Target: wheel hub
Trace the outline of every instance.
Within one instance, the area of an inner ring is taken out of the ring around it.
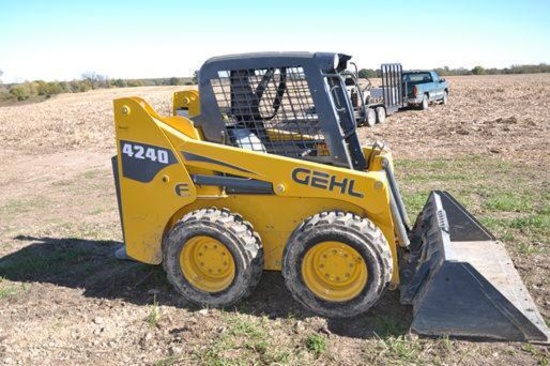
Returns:
[[[317,244],[307,251],[302,262],[302,276],[307,287],[318,297],[328,301],[340,302],[350,300],[359,294],[366,284],[368,277],[366,264],[359,253],[350,246],[344,243],[336,242],[322,242]]]
[[[200,290],[207,292],[218,292],[227,288],[232,282],[235,276],[235,264],[231,253],[223,243],[209,236],[197,236],[190,239],[184,246],[180,255],[180,264],[183,274],[190,284]]]

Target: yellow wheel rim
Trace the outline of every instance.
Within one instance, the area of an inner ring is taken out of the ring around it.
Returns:
[[[355,249],[344,243],[331,241],[318,243],[306,252],[302,264],[302,276],[307,287],[318,297],[324,300],[334,302],[344,302],[352,299],[361,293],[367,282],[368,276],[367,265],[361,256]]]
[[[222,291],[228,287],[232,282],[235,276],[235,263],[232,255],[225,245],[219,241],[209,236],[196,236],[187,241],[183,247],[180,256],[180,265],[184,276],[191,285],[200,290],[207,292],[217,292]]]

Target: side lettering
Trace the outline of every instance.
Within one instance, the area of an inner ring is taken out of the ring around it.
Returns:
[[[337,176],[329,174],[325,172],[313,171],[306,168],[295,168],[291,174],[293,181],[300,184],[330,191],[335,191],[335,190],[341,194],[346,194],[354,197],[363,198],[364,194],[355,190],[355,185],[356,181],[353,179],[343,178],[339,181]]]
[[[309,185],[310,180],[310,176],[308,175],[312,172],[308,169],[302,168],[297,168],[292,171],[292,178],[295,182],[306,185]]]
[[[165,165],[169,164],[168,151],[165,149],[153,147],[146,147],[142,145],[133,143],[126,142],[122,144],[122,154],[123,154],[131,158],[143,160],[147,159],[153,162],[159,161],[158,162]]]
[[[189,190],[189,184],[185,183],[180,183],[175,185],[175,194],[181,197],[189,196],[190,195]]]
[[[122,167],[122,176],[130,179],[144,183],[150,182],[160,171],[173,164],[177,164],[177,160],[171,150],[163,147],[129,141],[120,140],[120,159]]]

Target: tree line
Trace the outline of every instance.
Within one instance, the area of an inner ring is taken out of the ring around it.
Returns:
[[[477,75],[496,75],[521,74],[550,73],[550,65],[545,63],[541,63],[537,65],[513,65],[508,68],[485,68],[481,66],[476,66],[472,69],[462,68],[456,68],[452,69],[447,66],[433,69],[441,76],[454,76]],[[381,69],[368,69],[362,68],[358,73],[360,78],[377,78],[381,77]]]
[[[87,72],[82,74],[80,80],[47,82],[40,80],[9,84],[3,85],[1,78],[3,73],[0,69],[0,103],[17,101],[38,100],[45,99],[57,94],[66,93],[77,93],[102,88],[117,88],[147,86],[182,85],[192,85],[197,83],[198,71],[194,73],[193,77],[179,77],[144,79],[112,79],[94,72]],[[460,68],[451,69],[447,66],[434,69],[441,76],[487,75],[550,73],[550,64],[542,63],[537,65],[513,65],[508,68],[485,68],[481,66],[476,66],[472,69]],[[381,78],[381,69],[359,69],[358,76],[361,78]]]
[[[93,72],[87,72],[82,74],[80,80],[47,82],[41,80],[29,81],[4,85],[0,78],[0,103],[5,103],[25,101],[35,101],[50,98],[51,96],[63,93],[78,93],[96,89],[150,86],[189,85],[197,84],[196,74],[192,77],[181,77],[142,79],[111,79],[106,76]],[[3,75],[0,69],[0,77]]]

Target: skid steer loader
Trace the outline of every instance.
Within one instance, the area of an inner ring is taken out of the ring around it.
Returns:
[[[182,296],[193,303],[213,307],[230,306],[252,293],[264,270],[281,270],[287,288],[297,301],[319,315],[334,318],[351,317],[365,312],[375,305],[386,289],[400,289],[403,304],[413,304],[413,330],[426,335],[445,335],[548,342],[548,329],[501,244],[447,192],[433,191],[413,227],[409,222],[394,174],[392,156],[380,143],[361,147],[356,129],[358,125],[342,74],[350,57],[339,53],[258,53],[211,58],[200,69],[199,91],[185,91],[174,94],[174,116],[159,116],[142,98],[122,98],[114,101],[117,149],[113,163],[126,255],[135,260],[164,266],[168,279]]]

